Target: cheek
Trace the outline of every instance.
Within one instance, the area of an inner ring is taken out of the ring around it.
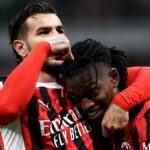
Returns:
[[[113,97],[112,93],[112,89],[108,88],[110,87],[106,87],[102,90],[101,90],[99,94],[96,98],[97,104],[98,102],[101,106],[102,104],[107,105],[102,107],[107,107],[110,103]]]
[[[106,103],[108,106],[111,102],[113,98],[113,88],[112,87],[108,87],[108,90],[106,91],[107,99]]]
[[[81,100],[78,104],[77,102],[77,106],[85,112],[91,107],[95,105],[94,104],[91,100],[85,99]]]
[[[27,40],[28,45],[31,49],[38,43],[42,41],[44,41],[44,39],[34,36],[29,36]]]

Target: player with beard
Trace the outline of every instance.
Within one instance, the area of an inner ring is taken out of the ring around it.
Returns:
[[[36,2],[28,5],[11,20],[9,25],[10,41],[17,59],[17,62],[25,65],[25,66],[22,70],[17,72],[17,78],[10,80],[11,76],[8,77],[2,89],[3,93],[8,94],[7,98],[5,101],[5,105],[3,104],[0,115],[1,131],[4,149],[9,149],[13,150],[18,149],[25,149],[29,150],[34,149],[52,149],[74,150],[78,149],[89,150],[99,149],[95,143],[91,128],[88,123],[79,113],[76,107],[70,103],[70,101],[64,96],[64,88],[58,84],[58,75],[59,69],[65,59],[73,59],[70,49],[70,44],[65,34],[63,25],[56,13],[55,9],[50,3],[42,2]],[[5,125],[15,121],[19,116],[19,121],[15,124],[19,126],[18,122],[21,124],[20,136],[14,141],[13,134],[15,137],[15,131],[10,134],[6,134],[9,128]],[[21,140],[21,132],[23,137],[24,146],[18,147]],[[47,59],[46,60],[43,66],[43,59]],[[12,93],[16,95],[14,100]],[[30,63],[27,63],[29,59]],[[12,84],[9,88],[11,82]]]
[[[0,126],[1,131],[0,142],[1,149],[12,150],[17,149],[21,149],[19,150],[25,149],[21,131],[20,124],[20,119],[17,119],[20,117],[20,113],[26,108],[29,103],[32,96],[35,90],[36,83],[40,72],[43,65],[47,57],[61,56],[60,59],[54,59],[50,61],[51,65],[59,65],[64,58],[66,54],[61,53],[68,47],[68,41],[62,38],[58,37],[55,41],[53,39],[49,39],[49,42],[40,42],[33,47],[33,48],[26,59],[17,66],[11,74],[7,77],[1,77],[0,80],[0,103],[1,107],[0,112],[0,122],[1,128]],[[60,39],[62,42],[61,46],[60,44]],[[53,47],[54,43],[56,45]],[[71,53],[69,55],[71,56],[72,58]],[[68,52],[70,52],[69,50],[68,48]],[[30,69],[33,68],[35,69]],[[21,82],[24,81],[26,82]]]

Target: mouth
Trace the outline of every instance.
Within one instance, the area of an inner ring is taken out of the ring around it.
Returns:
[[[87,115],[90,120],[94,120],[103,116],[104,114],[104,110],[100,109],[95,109],[97,110],[93,110],[87,113]]]

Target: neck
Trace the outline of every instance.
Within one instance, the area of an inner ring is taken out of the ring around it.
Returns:
[[[41,71],[38,78],[38,82],[57,82],[57,80],[56,76],[53,75],[43,71]]]

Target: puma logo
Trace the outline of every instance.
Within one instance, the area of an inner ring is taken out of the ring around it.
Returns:
[[[39,99],[38,100],[39,104],[40,103],[50,111],[52,110],[49,108],[49,103],[45,104],[44,102]]]

